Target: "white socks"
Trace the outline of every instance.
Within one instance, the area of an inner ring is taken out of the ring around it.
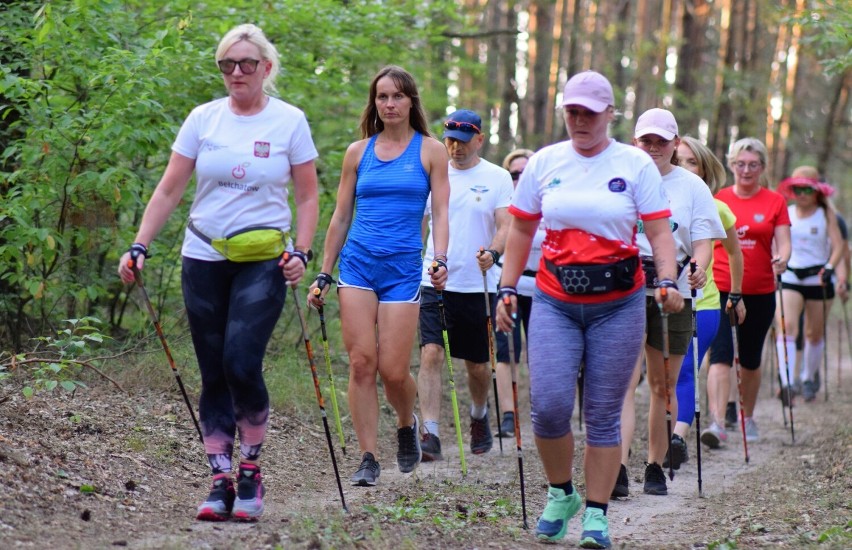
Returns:
[[[816,343],[805,342],[804,351],[804,359],[800,379],[802,382],[807,381],[814,381],[815,377],[819,371],[822,362],[825,345],[824,339]]]
[[[781,381],[781,385],[784,387],[791,385],[788,379],[788,371],[791,378],[794,377],[795,370],[796,346],[795,337],[789,336],[786,337],[786,351],[787,361],[789,365],[789,371],[784,363],[785,353],[785,342],[781,336],[779,336],[776,343],[778,356],[779,373]]]

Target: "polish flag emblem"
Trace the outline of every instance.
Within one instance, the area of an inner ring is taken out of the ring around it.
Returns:
[[[259,141],[254,143],[254,156],[261,158],[268,158],[270,153],[270,146],[269,142],[261,142]]]

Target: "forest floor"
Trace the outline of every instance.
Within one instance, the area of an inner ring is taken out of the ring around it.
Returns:
[[[413,474],[399,474],[395,462],[395,433],[391,411],[383,404],[378,459],[383,467],[379,485],[373,488],[351,487],[346,481],[358,466],[357,445],[346,417],[348,456],[341,454],[330,413],[330,422],[348,513],[343,512],[318,408],[305,415],[273,410],[264,454],[265,512],[259,523],[205,523],[194,520],[196,506],[208,493],[209,472],[193,425],[177,390],[165,391],[139,381],[118,391],[113,385],[95,380],[75,393],[38,393],[28,400],[21,394],[21,375],[14,375],[0,384],[0,540],[3,548],[381,548],[541,548],[531,532],[546,500],[546,483],[532,439],[527,405],[522,404],[523,460],[529,530],[523,528],[514,439],[504,440],[502,456],[496,439],[492,452],[476,456],[466,451],[468,474],[462,478],[448,402],[443,411],[444,462],[422,464]],[[815,402],[795,406],[795,445],[782,420],[782,408],[765,375],[756,414],[762,440],[749,446],[750,460],[746,465],[739,432],[733,432],[726,448],[702,452],[703,497],[698,497],[694,431],[688,438],[689,458],[669,484],[669,496],[652,496],[641,493],[646,434],[647,384],[637,389],[637,431],[630,463],[630,497],[609,502],[610,533],[615,548],[659,548],[852,547],[852,358],[843,353],[842,373],[837,370],[836,333],[831,341],[830,400],[821,393]],[[582,459],[584,434],[576,421],[575,485],[584,494]],[[576,547],[581,523],[575,517],[561,546]],[[461,409],[468,405],[463,377],[457,375]]]

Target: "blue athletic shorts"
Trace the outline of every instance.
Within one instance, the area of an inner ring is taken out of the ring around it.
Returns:
[[[401,253],[388,256],[374,256],[365,248],[348,240],[340,254],[338,288],[354,287],[375,292],[380,303],[419,303],[422,265],[422,257],[420,252]]]

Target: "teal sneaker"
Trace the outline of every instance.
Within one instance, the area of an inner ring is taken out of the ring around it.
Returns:
[[[602,510],[597,508],[586,508],[582,520],[583,532],[582,532],[579,546],[582,548],[599,549],[603,549],[612,547],[608,532],[608,521]]]
[[[541,516],[538,520],[535,533],[538,539],[551,542],[561,540],[566,534],[568,522],[578,511],[581,505],[581,499],[576,490],[567,496],[562,489],[550,487],[548,491],[548,502]]]

